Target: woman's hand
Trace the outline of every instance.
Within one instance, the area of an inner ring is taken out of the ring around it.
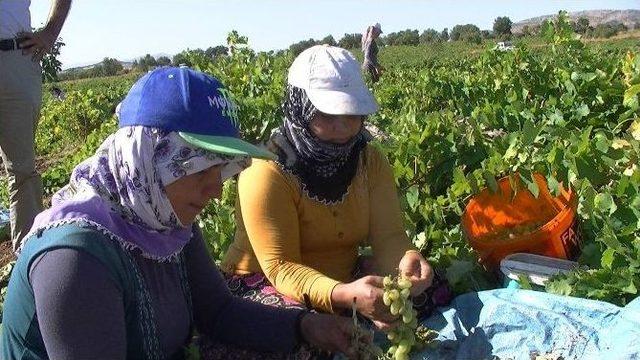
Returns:
[[[414,296],[418,295],[425,291],[432,283],[434,275],[432,268],[419,252],[414,250],[410,250],[405,253],[398,266],[400,274],[408,278],[412,282],[411,295]]]
[[[383,278],[378,276],[366,276],[350,283],[337,285],[333,291],[331,297],[333,305],[341,308],[350,309],[355,297],[357,311],[363,315],[375,321],[378,327],[382,327],[393,322],[397,317],[390,314],[389,309],[383,302],[382,296],[383,294]]]
[[[354,327],[353,322],[350,318],[325,314],[310,313],[303,316],[300,324],[302,335],[305,341],[320,349],[332,352],[340,352],[351,358],[356,358],[357,354],[353,353],[355,350],[350,348],[351,342],[351,338],[354,333]],[[372,339],[360,339],[360,341],[371,342]]]

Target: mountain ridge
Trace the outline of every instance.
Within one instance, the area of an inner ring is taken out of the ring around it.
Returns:
[[[589,20],[590,26],[595,26],[612,22],[619,22],[631,29],[634,27],[635,23],[640,23],[640,10],[631,9],[623,10],[612,10],[603,9],[599,10],[587,10],[567,13],[571,20],[575,21],[582,17],[585,17]],[[530,27],[542,24],[545,20],[557,17],[557,14],[549,14],[530,18],[516,22],[512,26],[512,33],[520,33],[525,26],[530,26]]]

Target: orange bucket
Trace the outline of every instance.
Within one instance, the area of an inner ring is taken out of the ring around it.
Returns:
[[[535,173],[534,178],[540,190],[537,200],[522,184],[518,175],[514,176],[517,190],[515,196],[507,176],[498,181],[500,191],[492,193],[487,187],[469,201],[462,216],[462,230],[471,247],[478,252],[481,262],[490,270],[498,269],[501,259],[510,254],[519,252],[536,254],[553,257],[575,260],[579,254],[581,241],[576,214],[577,204],[577,197],[571,189],[566,190],[562,188],[560,196],[555,197],[550,193],[544,176]]]

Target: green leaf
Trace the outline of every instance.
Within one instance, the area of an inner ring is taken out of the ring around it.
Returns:
[[[447,267],[446,274],[447,280],[453,285],[454,285],[465,280],[468,275],[473,269],[473,265],[470,261],[458,260],[453,260],[448,268]]]
[[[453,171],[453,183],[451,187],[451,190],[456,196],[460,196],[467,193],[471,192],[471,186],[469,182],[465,177],[463,171],[459,168],[455,168]]]
[[[425,247],[426,243],[426,235],[424,232],[420,232],[422,233],[417,234],[413,242],[413,243],[418,249],[422,249]]]
[[[539,132],[535,125],[530,119],[526,119],[524,122],[522,130],[522,143],[524,147],[531,145],[535,140]]]
[[[638,100],[637,96],[640,91],[640,84],[637,84],[632,86],[624,92],[623,105],[631,108],[634,109],[638,107]]]
[[[588,106],[589,105],[583,104],[577,109],[576,110],[576,114],[577,114],[579,118],[585,117],[585,116],[589,115],[590,111],[590,110]]]
[[[521,289],[528,290],[532,290],[533,288],[528,276],[520,274],[518,274],[518,281],[520,285]]]
[[[558,197],[561,193],[561,189],[560,184],[557,180],[553,175],[549,175],[548,177],[547,175],[547,182],[549,189],[550,193],[554,196]]]
[[[569,80],[568,80],[564,82],[565,87],[568,93],[572,93],[572,94],[576,92],[576,89],[574,84]]]
[[[601,133],[597,133],[594,140],[595,140],[595,145],[598,150],[603,153],[607,153],[609,149],[609,141],[605,135]]]
[[[503,158],[508,161],[518,155],[518,147],[517,138],[513,136],[510,140],[508,149],[506,151]]]
[[[559,295],[567,296],[571,295],[573,291],[573,287],[567,279],[561,279],[557,280],[548,281],[545,285],[545,290],[551,293]]]
[[[594,203],[595,207],[601,211],[609,214],[610,215],[616,211],[617,207],[612,196],[607,193],[600,193],[595,196]]]
[[[632,294],[637,294],[637,289],[633,281],[631,280],[628,285],[622,288],[621,290],[627,293]]]
[[[531,172],[527,170],[523,170],[522,172],[521,170],[520,176],[521,180],[526,184],[527,188],[532,194],[535,198],[538,198],[540,190],[539,189],[537,182],[535,181]]]
[[[599,186],[605,183],[607,180],[604,174],[600,171],[600,167],[596,161],[591,154],[583,154],[576,158],[575,162],[577,174],[580,178],[585,178],[589,180],[593,186]]]
[[[484,173],[483,171],[483,176],[486,182],[488,187],[490,188],[493,193],[497,193],[499,189],[499,187],[494,175],[487,171],[485,171]]]
[[[406,199],[409,206],[412,210],[415,210],[418,204],[419,198],[419,193],[418,188],[417,186],[413,186],[408,189],[408,190],[406,194]]]
[[[628,131],[635,140],[639,140],[640,142],[640,120],[635,120],[630,126],[628,130]]]
[[[615,252],[613,249],[609,248],[602,254],[601,263],[602,267],[611,269],[615,256]]]

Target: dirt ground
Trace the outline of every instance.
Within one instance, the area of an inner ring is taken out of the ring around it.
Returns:
[[[15,255],[13,253],[10,239],[8,236],[4,236],[0,241],[0,268],[4,267],[7,264],[11,261],[15,259]]]

